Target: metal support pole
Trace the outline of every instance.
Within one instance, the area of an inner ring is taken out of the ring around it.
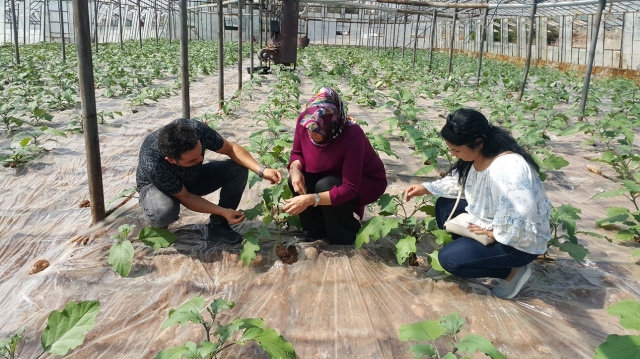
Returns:
[[[94,11],[95,15],[94,17],[95,25],[94,23],[95,33],[95,52],[98,53],[99,33],[98,32],[98,0],[94,0]]]
[[[158,45],[159,41],[159,21],[157,7],[157,0],[154,0],[154,11],[155,27],[155,31],[156,45]]]
[[[624,34],[625,24],[626,12],[622,14],[621,38],[621,42],[619,58],[619,64],[618,69],[622,69],[623,62],[624,44]]]
[[[73,0],[74,25],[78,58],[78,72],[81,101],[88,179],[92,220],[92,225],[105,219],[105,210],[98,131],[94,84],[88,5],[88,0]]]
[[[403,32],[402,43],[402,58],[404,59],[405,54],[406,40],[406,31],[408,19],[408,15],[406,14],[405,13],[404,22]]]
[[[28,25],[27,18],[27,14],[29,11],[27,3],[27,1],[26,0],[24,1],[23,20],[23,44],[27,44],[27,32],[26,32]]]
[[[415,34],[414,41],[413,62],[414,66],[416,62],[416,55],[418,39],[418,32],[419,28],[420,14],[417,15]]]
[[[430,47],[429,68],[431,71],[432,65],[433,53],[434,49],[435,33],[436,29],[437,11],[438,10],[434,10],[432,18],[432,25],[431,32]]]
[[[168,13],[167,17],[168,25],[168,32],[169,32],[168,36],[169,44],[171,44],[172,38],[172,21],[171,4],[171,0],[169,0],[168,3]]]
[[[386,52],[387,48],[387,36],[386,36],[388,24],[389,22],[388,17],[385,22],[384,29],[383,31],[384,35],[383,43],[385,52]]]
[[[118,7],[119,29],[120,49],[123,50],[123,32],[122,13],[122,4],[121,0],[119,0],[118,3]]]
[[[238,0],[238,91],[242,90],[242,66],[243,54],[242,50],[243,42],[243,33],[242,29],[243,25],[242,16],[242,10],[243,2],[242,0]]]
[[[254,56],[254,40],[253,42],[254,36],[253,37],[254,32],[254,18],[253,13],[254,11],[253,0],[249,0],[250,16],[250,72],[250,78],[253,79]]]
[[[59,12],[60,30],[61,34],[62,54],[63,62],[66,62],[66,53],[65,40],[64,25],[62,7],[62,0],[58,0]],[[88,16],[88,12],[87,10],[87,14]]]
[[[182,118],[190,118],[190,109],[189,86],[189,71],[188,48],[188,39],[187,16],[187,0],[181,0],[179,4],[180,8],[180,23],[181,27],[180,36],[181,62],[181,76],[182,98]]]
[[[392,38],[390,44],[392,48],[392,59],[394,58],[395,54],[395,49],[397,44],[396,39],[397,41],[396,32],[396,17],[394,14],[394,18],[392,28]]]
[[[138,19],[139,46],[141,50],[142,48],[142,26],[141,9],[140,0],[137,1]]]
[[[457,21],[457,15],[458,11],[456,8],[454,11],[453,19],[452,32],[450,44],[449,54],[448,73],[450,74],[452,71],[452,61],[454,45],[456,29]]]
[[[532,53],[532,48],[534,28],[535,16],[537,8],[537,1],[533,0],[533,3],[531,9],[529,35],[528,40],[526,60],[526,66],[524,75],[519,94],[517,100],[521,101],[526,85],[527,80],[530,68]]]
[[[11,0],[11,6],[13,26],[14,43],[15,47],[16,65],[20,65],[19,45],[18,38],[18,21],[15,9],[15,0]]]
[[[487,25],[486,23],[487,21],[488,9],[485,9],[483,15],[482,24],[482,28],[480,32],[480,43],[478,63],[478,67],[476,81],[476,85],[478,85],[482,74],[482,65],[483,57],[484,45],[487,40],[487,34],[486,29]],[[488,2],[490,0],[487,0],[487,4]]]
[[[602,15],[606,0],[599,0],[595,19],[593,23],[591,42],[586,71],[584,85],[583,84],[582,96],[579,109],[580,109],[580,115],[578,119],[580,121],[582,121],[584,117],[584,113],[586,106],[590,81],[596,49],[599,31]]]
[[[218,74],[219,78],[218,85],[218,107],[220,111],[223,107],[224,99],[224,56],[223,52],[224,42],[224,38],[223,17],[222,0],[217,0],[218,16]]]

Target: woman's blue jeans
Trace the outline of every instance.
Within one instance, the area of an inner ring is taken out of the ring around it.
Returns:
[[[450,273],[463,278],[478,278],[487,277],[505,279],[509,276],[512,268],[525,266],[537,258],[538,254],[531,254],[516,249],[510,246],[495,242],[486,246],[471,238],[461,237],[441,249],[438,258],[441,266]],[[452,210],[456,200],[441,197],[436,202],[435,208],[438,227],[442,229],[444,224]],[[461,199],[453,216],[464,212],[467,202]]]

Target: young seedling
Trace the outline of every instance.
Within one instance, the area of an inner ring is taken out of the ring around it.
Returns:
[[[135,226],[126,224],[120,226],[117,234],[111,237],[115,241],[109,252],[108,262],[115,271],[123,277],[127,277],[131,271],[134,252],[133,243],[128,239]],[[178,237],[167,229],[163,229],[147,227],[141,230],[138,239],[146,245],[155,250],[169,247]]]
[[[206,308],[212,320],[205,320],[201,313],[204,306],[204,297],[197,296],[175,309],[170,309],[169,316],[160,329],[166,329],[177,323],[182,326],[190,322],[204,327],[206,338],[198,344],[190,341],[182,346],[178,346],[159,352],[154,359],[181,359],[185,357],[189,359],[197,359],[201,358],[216,359],[225,350],[234,345],[243,345],[248,342],[253,341],[266,351],[270,358],[285,359],[296,359],[296,354],[292,344],[285,339],[273,329],[267,328],[263,320],[259,318],[244,318],[236,319],[225,325],[221,325],[217,320],[217,316],[223,311],[232,309],[236,306],[234,302],[217,298]],[[239,338],[234,334],[241,333]]]
[[[384,193],[376,203],[380,210],[375,211],[371,209],[371,213],[377,213],[378,215],[364,222],[356,237],[356,249],[360,249],[365,244],[372,240],[376,241],[391,234],[397,234],[401,237],[396,244],[396,254],[398,263],[402,264],[409,258],[415,256],[417,242],[427,234],[432,234],[435,238],[435,242],[439,245],[444,245],[451,242],[451,236],[448,232],[438,229],[434,216],[436,211],[431,203],[432,198],[428,196],[419,197],[413,211],[407,211],[406,203],[402,200],[404,194],[392,195]],[[420,212],[427,216],[419,221],[415,215]]]
[[[550,220],[551,231],[552,237],[547,246],[555,246],[560,250],[569,254],[570,256],[578,261],[582,261],[590,251],[578,242],[577,234],[584,234],[599,238],[604,237],[594,232],[582,231],[576,230],[576,220],[581,219],[580,214],[581,210],[569,204],[565,204],[558,207],[553,207]],[[558,233],[561,229],[565,233]]]
[[[67,303],[62,311],[55,310],[49,314],[47,325],[41,336],[41,341],[43,352],[36,358],[39,358],[46,353],[61,356],[65,356],[69,350],[73,350],[84,342],[84,334],[95,327],[95,319],[100,309],[100,303],[97,301],[84,301],[80,302],[71,302]],[[18,359],[17,353],[18,345],[24,334],[24,327],[8,338],[0,339],[0,356],[6,359]]]
[[[492,342],[480,335],[470,334],[458,341],[457,335],[466,321],[456,313],[441,317],[437,320],[428,320],[406,325],[402,325],[398,330],[399,340],[406,341],[410,340],[422,342],[426,341],[430,344],[415,344],[410,347],[415,359],[426,358],[451,359],[459,358],[456,354],[463,352],[471,354],[479,351],[493,359],[507,359],[506,355],[497,350]],[[454,340],[439,349],[436,345],[436,340],[445,335]],[[447,353],[441,356],[440,352]]]

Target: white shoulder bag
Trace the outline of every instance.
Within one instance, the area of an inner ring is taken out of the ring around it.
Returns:
[[[463,213],[453,218],[452,217],[459,203],[462,193],[463,189],[461,188],[458,195],[456,202],[447,221],[445,222],[444,227],[446,231],[452,233],[476,240],[485,246],[494,242],[494,239],[485,235],[479,235],[472,232],[468,229],[469,220],[468,217],[469,217],[468,213]]]

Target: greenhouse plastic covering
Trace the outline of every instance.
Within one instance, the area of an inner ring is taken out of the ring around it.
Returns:
[[[552,252],[553,261],[537,261],[532,265],[534,276],[515,299],[505,300],[491,296],[492,281],[453,278],[437,281],[425,277],[427,267],[422,254],[429,249],[426,239],[419,250],[422,265],[413,268],[397,264],[391,240],[380,241],[357,251],[352,247],[328,246],[317,243],[296,243],[300,261],[291,265],[282,264],[272,252],[273,242],[263,244],[259,259],[246,267],[240,259],[240,248],[203,242],[206,216],[183,209],[179,222],[169,227],[179,238],[171,247],[154,251],[136,241],[134,265],[129,278],[119,277],[107,263],[108,252],[119,224],[136,224],[136,232],[146,226],[136,197],[120,208],[103,223],[90,228],[90,209],[78,205],[89,197],[82,134],[47,145],[53,150],[23,169],[0,168],[0,339],[24,326],[25,330],[20,358],[35,358],[42,352],[39,339],[51,310],[61,310],[68,301],[95,300],[101,301],[95,328],[87,333],[85,343],[69,353],[68,358],[153,358],[158,351],[204,338],[202,327],[191,324],[160,329],[170,311],[195,296],[204,296],[207,304],[217,297],[232,300],[237,306],[220,318],[223,323],[236,318],[259,317],[293,344],[299,358],[412,358],[410,343],[398,340],[399,326],[458,312],[466,321],[459,336],[474,333],[489,339],[503,353],[512,358],[591,358],[594,350],[610,333],[628,333],[618,325],[619,318],[607,314],[604,308],[620,300],[640,297],[640,270],[627,247],[593,239],[581,239],[591,252],[584,262],[577,262],[565,255]],[[102,100],[110,111],[123,110],[126,114],[99,126],[105,198],[109,198],[134,185],[139,145],[146,135],[180,115],[180,100],[175,96],[131,114],[122,100]],[[571,198],[582,209],[584,226],[602,216],[607,201],[587,201],[599,187],[610,189],[615,184],[584,170],[585,163],[576,141],[555,147],[572,163],[560,176],[552,176],[545,184],[554,205]],[[400,194],[408,184],[420,181],[410,175],[419,167],[405,143],[391,139],[402,159],[383,157],[389,174],[389,193]],[[247,102],[245,116],[220,124],[219,131],[225,138],[243,144],[256,125],[248,116],[265,94],[264,86]],[[213,77],[192,84],[191,97],[194,116],[218,107],[212,97],[217,79]],[[224,353],[223,358],[263,358],[267,355],[256,345],[235,346]],[[261,183],[246,191],[239,208],[253,208],[267,183]],[[389,114],[351,106],[352,116],[374,122]],[[35,262],[42,259],[49,261],[49,267],[35,274],[28,274]],[[301,101],[311,96],[313,86],[308,79],[303,80]],[[292,242],[301,235],[295,232],[285,234],[285,241]],[[242,223],[240,230],[260,225],[259,221]],[[226,74],[228,84],[235,84],[233,74]],[[425,118],[437,118],[437,113],[426,113]],[[217,200],[216,193],[206,198]]]

